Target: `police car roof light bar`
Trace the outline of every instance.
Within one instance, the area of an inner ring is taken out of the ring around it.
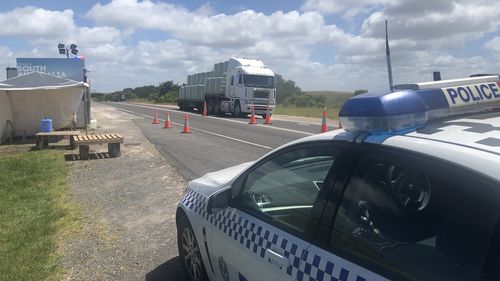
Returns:
[[[393,86],[397,90],[409,89],[416,90],[423,89],[442,88],[449,87],[466,85],[471,84],[491,82],[499,81],[499,76],[491,76],[480,76],[467,78],[444,80],[427,82],[423,82],[408,84],[403,84]]]
[[[340,121],[347,131],[361,130],[373,133],[394,133],[402,131],[412,130],[425,124],[428,120],[462,114],[482,111],[500,107],[500,76],[485,76],[469,78],[410,84],[412,87],[393,92],[381,92],[361,94],[350,98],[343,105],[339,113]]]

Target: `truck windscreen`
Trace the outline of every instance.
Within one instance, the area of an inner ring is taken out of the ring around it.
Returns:
[[[275,78],[271,76],[252,75],[246,74],[245,74],[243,78],[244,84],[246,86],[256,87],[269,88],[274,88],[275,86]]]

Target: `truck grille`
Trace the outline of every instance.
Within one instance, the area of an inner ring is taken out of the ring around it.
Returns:
[[[256,106],[266,106],[270,103],[267,101],[252,100],[248,102]]]
[[[269,98],[269,91],[259,91],[259,90],[254,92],[254,98],[267,98],[265,99]]]

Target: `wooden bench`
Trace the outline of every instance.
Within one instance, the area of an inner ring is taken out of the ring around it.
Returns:
[[[118,157],[121,155],[120,150],[120,145],[124,140],[122,136],[117,134],[96,134],[94,135],[80,135],[72,136],[73,141],[75,145],[79,147],[79,155],[81,160],[87,160],[89,157],[89,144],[101,144],[108,143],[108,152],[111,157]]]
[[[75,148],[72,137],[76,135],[78,135],[82,132],[75,130],[77,131],[62,131],[42,132],[36,133],[35,135],[37,139],[36,142],[36,148],[39,149],[47,148],[48,147],[49,139],[50,137],[59,136],[66,137],[64,136],[69,136],[70,138],[70,145],[71,149]]]

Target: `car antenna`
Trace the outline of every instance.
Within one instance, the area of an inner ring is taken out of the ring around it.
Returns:
[[[387,20],[385,20],[385,30],[386,44],[386,48],[387,66],[388,71],[389,85],[390,91],[393,91],[394,89],[393,83],[392,68],[390,55],[390,51],[389,44],[388,35]]]

